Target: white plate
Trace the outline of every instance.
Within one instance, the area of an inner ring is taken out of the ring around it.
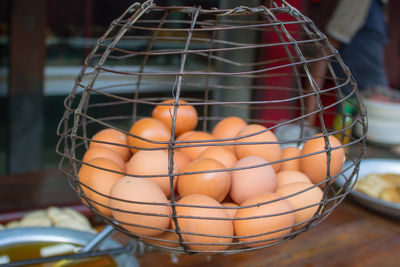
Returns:
[[[368,158],[361,161],[359,168],[359,173],[358,175],[359,179],[363,179],[367,175],[373,173],[382,174],[387,173],[391,173],[400,174],[400,160],[392,159],[378,159]],[[400,218],[400,204],[396,203],[389,202],[369,196],[358,191],[353,189],[349,194],[354,200],[363,205],[371,209],[380,213],[388,215],[394,217]],[[341,175],[337,178],[335,182],[338,186],[342,187],[347,180],[348,179],[352,179],[349,184],[355,183],[356,176],[351,177],[354,167],[351,162],[347,162],[344,167],[343,175]],[[347,171],[346,169],[350,166],[351,166]]]

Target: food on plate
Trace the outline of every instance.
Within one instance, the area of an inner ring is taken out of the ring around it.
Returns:
[[[171,132],[166,125],[162,122],[156,119],[152,118],[144,118],[135,122],[130,129],[129,133],[134,136],[128,136],[128,145],[136,148],[131,148],[131,152],[134,154],[139,150],[145,148],[167,148],[167,144],[157,143],[158,142],[166,142],[170,141],[171,137]]]
[[[151,180],[159,186],[163,190],[164,194],[168,197],[170,196],[171,192],[169,173],[169,162],[168,153],[164,150],[141,150],[136,152],[126,164],[126,173],[130,175],[148,176],[150,175],[156,177],[146,177],[145,179]],[[173,184],[176,185],[176,179],[174,179]],[[176,166],[174,171],[176,173]]]
[[[267,164],[268,162],[262,158],[257,156],[249,156],[239,160],[233,167],[234,169],[247,168],[240,170],[235,170],[231,172],[232,177],[232,181],[230,191],[230,195],[233,201],[238,204],[242,204],[246,200],[262,193],[270,192],[274,192],[276,188],[276,175],[274,170],[272,166],[268,165],[256,167],[255,166]]]
[[[223,250],[229,247],[229,244],[223,244],[226,243],[231,243],[234,232],[232,220],[229,220],[229,215],[225,210],[217,207],[222,207],[222,205],[213,198],[199,194],[192,194],[184,197],[177,202],[179,204],[176,208],[178,224],[185,242],[198,243],[200,244],[187,244],[188,247],[193,250],[210,251],[218,251]],[[191,216],[197,218],[184,218],[181,216]],[[205,219],[207,218],[220,218],[218,219]],[[208,243],[214,243],[218,245],[206,244]],[[192,206],[182,206],[184,205],[194,205]],[[204,236],[206,235],[215,235],[213,236]],[[174,222],[172,225],[175,228]]]
[[[258,247],[263,246],[281,239],[284,235],[289,234],[295,221],[295,214],[292,212],[293,208],[288,200],[278,200],[280,196],[274,193],[264,193],[248,199],[240,206],[248,208],[239,209],[234,217],[241,220],[234,220],[234,225],[235,235],[238,236],[240,242],[246,242],[248,247]],[[264,217],[255,218],[262,215]],[[251,237],[254,235],[258,235],[260,236]],[[274,202],[269,201],[277,200]]]
[[[327,179],[327,170],[328,168],[327,153],[325,150],[325,139],[322,134],[318,134],[313,136],[319,138],[310,139],[306,141],[301,151],[301,155],[306,157],[300,158],[300,167],[302,172],[309,177],[311,181],[315,184],[322,183],[321,186],[325,185],[324,181]],[[332,135],[329,135],[328,138],[330,146],[332,149],[331,153],[330,168],[330,176],[333,177],[339,174],[343,168],[345,157],[345,152],[340,142],[337,138]],[[310,155],[314,153],[318,154]]]
[[[108,207],[108,203],[110,191],[115,182],[125,175],[121,174],[125,171],[118,165],[110,159],[102,158],[95,158],[87,162],[95,167],[83,164],[78,174],[79,181],[81,184],[82,189],[86,196],[81,200],[88,205],[93,205],[97,210],[105,216],[111,216],[111,212]]]
[[[175,135],[177,136],[185,132],[189,131],[194,130],[197,125],[198,121],[198,115],[196,109],[191,105],[184,105],[189,103],[183,100],[179,100],[178,103],[176,116],[175,123]],[[173,99],[169,99],[160,103],[169,105],[159,105],[154,108],[152,113],[152,117],[161,121],[171,130],[172,127],[175,104],[176,101]]]
[[[299,148],[295,147],[286,147],[282,149],[282,152],[281,159],[287,159],[286,161],[282,162],[281,161],[280,171],[284,171],[288,170],[299,171],[300,169],[300,159],[290,159],[297,157],[301,155],[301,151]]]
[[[244,120],[239,117],[235,116],[231,116],[223,119],[218,122],[215,126],[212,131],[212,135],[217,139],[228,139],[235,138],[238,134],[241,129],[247,125],[247,124]],[[226,145],[228,146],[223,146],[225,147],[232,150],[234,149],[234,145]],[[234,143],[234,140],[225,141],[221,141],[223,142],[228,143]]]
[[[181,197],[192,194],[201,194],[206,195],[220,202],[225,199],[229,191],[231,184],[231,176],[229,172],[225,171],[219,171],[227,168],[221,163],[214,159],[197,159],[188,164],[182,171],[184,173],[188,173],[179,176],[178,181],[178,192]],[[202,173],[193,173],[195,172],[204,172]],[[216,170],[218,172],[211,172]]]
[[[11,221],[7,224],[7,228],[24,227],[55,227],[66,228],[95,233],[96,232],[93,227],[92,227],[88,218],[83,215],[77,211],[71,208],[67,207],[61,208],[52,206],[46,209],[30,211],[23,216],[22,219],[18,220]]]
[[[317,211],[323,197],[323,193],[321,189],[317,187],[310,183],[297,182],[284,185],[278,189],[275,193],[283,197],[289,197],[285,199],[290,203],[294,210],[298,209],[300,210],[295,211],[295,224],[299,224],[295,227],[301,227],[303,223],[307,223],[307,221],[311,219]]]
[[[128,144],[128,138],[126,134],[120,131],[111,128],[107,128],[102,130],[98,132],[92,137],[92,141],[90,143],[89,148],[99,147],[97,146],[105,147],[114,151],[119,154],[124,161],[128,160],[131,155],[128,147],[126,147]],[[101,143],[100,142],[106,142],[111,144]],[[97,143],[96,141],[101,141]]]
[[[169,203],[164,193],[158,185],[149,180],[141,178],[136,178],[125,176],[117,181],[112,188],[110,193],[111,197],[109,203],[113,217],[118,222],[121,227],[134,234],[148,236],[156,236],[161,234],[170,226],[170,220],[171,210],[168,204]],[[135,214],[137,213],[147,213],[145,214]],[[134,203],[136,202],[145,202],[143,203]],[[152,229],[154,228],[161,228],[159,229]]]
[[[372,197],[381,199],[387,201],[396,203],[400,203],[400,174],[389,173],[379,174],[375,173],[371,173],[362,178],[358,180],[354,188],[354,189]]]
[[[256,156],[260,157],[264,159],[268,162],[272,162],[277,161],[281,159],[281,149],[278,140],[273,132],[267,130],[264,126],[257,124],[250,124],[241,129],[236,137],[244,137],[242,138],[236,139],[234,149],[239,160],[248,156]],[[275,163],[273,167],[275,171],[279,171],[279,164]],[[238,145],[238,143],[253,143],[253,141],[260,144],[246,144]]]

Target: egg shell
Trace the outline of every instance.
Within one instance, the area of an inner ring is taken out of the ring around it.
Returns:
[[[121,167],[121,169],[125,170],[125,163],[124,161],[118,153],[114,151],[103,146],[97,146],[90,148],[86,151],[82,160],[84,162],[88,162],[93,159],[96,158],[107,158],[111,160]]]
[[[177,150],[180,151],[187,155],[191,160],[193,160],[197,159],[202,152],[209,147],[210,142],[215,138],[210,134],[206,132],[198,131],[192,131],[185,136],[181,139],[182,143],[177,143],[177,145],[184,145],[188,147],[184,147],[180,148]],[[194,142],[196,141],[209,141],[207,142]]]
[[[178,189],[179,195],[183,197],[192,194],[201,194],[206,195],[220,202],[226,197],[229,191],[231,184],[231,177],[229,172],[211,172],[214,170],[221,170],[227,168],[218,161],[213,159],[198,159],[188,164],[182,171],[186,173],[199,172],[205,171],[205,173],[192,174],[188,174],[180,175],[178,181]]]
[[[258,206],[239,209],[234,217],[242,220],[235,220],[234,225],[235,235],[239,237],[239,242],[251,242],[264,241],[262,242],[244,244],[249,247],[259,247],[276,242],[282,239],[284,235],[289,234],[295,221],[295,216],[293,212],[280,215],[272,216],[273,215],[292,211],[293,208],[289,202],[285,200],[278,200],[278,201],[265,204],[261,204],[262,203],[274,200],[280,198],[279,195],[272,193],[263,193],[247,200],[240,207],[245,207],[259,204]],[[270,215],[270,217],[253,218],[251,217],[263,216],[267,216]],[[253,237],[253,235],[261,235],[257,236]],[[271,232],[276,231],[278,232],[271,233]]]
[[[327,153],[323,150],[325,150],[325,142],[324,137],[320,134],[312,136],[315,137],[320,136],[319,138],[307,140],[301,150],[301,155],[306,157],[300,159],[300,167],[302,172],[307,175],[314,184],[318,184],[324,182],[327,178],[327,165],[328,167],[327,158]],[[331,177],[338,175],[341,171],[343,167],[345,158],[345,152],[343,148],[339,148],[331,151],[330,174]],[[338,139],[331,134],[328,138],[331,147],[333,148],[338,147],[342,145]],[[322,152],[314,155],[309,155],[317,152]],[[325,183],[320,185],[324,186]]]
[[[105,147],[114,151],[119,154],[121,158],[125,161],[126,161],[130,158],[131,154],[131,153],[128,147],[128,136],[124,133],[117,130],[111,128],[107,128],[102,130],[98,132],[92,137],[92,141],[90,143],[89,147],[92,148],[100,146]],[[111,144],[101,143],[97,142],[96,141],[113,143]]]
[[[262,193],[270,192],[274,192],[276,188],[276,175],[274,170],[270,164],[265,166],[251,168],[240,170],[236,170],[231,172],[232,179],[230,191],[230,195],[234,202],[240,204],[248,199],[253,197]],[[257,156],[249,156],[239,160],[232,168],[239,168],[250,167],[264,164],[268,164],[264,159]]]
[[[110,205],[114,219],[119,222],[120,226],[132,233],[137,235],[152,236],[156,236],[161,234],[169,227],[171,211],[170,207],[162,204],[169,203],[163,191],[154,182],[141,178],[136,178],[125,176],[117,181],[111,189],[111,196],[118,199],[110,199]],[[127,202],[124,201],[134,201],[150,203],[157,203],[157,205]],[[129,213],[128,212],[149,213],[153,215],[148,215]],[[161,230],[148,228],[147,227],[161,228]],[[158,215],[166,215],[164,216],[156,216]]]
[[[287,148],[283,148],[282,151],[281,159],[287,159],[287,161],[281,162],[280,167],[280,171],[292,170],[296,171],[300,171],[300,159],[290,159],[293,158],[298,157],[301,155],[301,151],[299,148],[295,147],[285,147]]]
[[[243,127],[247,126],[247,124],[244,120],[239,117],[235,116],[231,116],[223,119],[218,122],[213,129],[212,134],[216,139],[226,139],[235,138],[239,132]],[[234,145],[230,145],[225,147],[228,149],[234,150]],[[228,141],[223,141],[226,143],[234,143],[234,140],[230,140]]]
[[[88,160],[88,164],[100,167],[98,168],[94,167],[87,165],[82,165],[78,174],[79,182],[83,184],[82,189],[85,194],[86,198],[93,201],[87,201],[83,199],[84,203],[90,202],[99,212],[105,216],[111,216],[111,212],[108,206],[109,202],[109,198],[99,194],[103,194],[109,196],[112,187],[120,178],[124,176],[123,174],[115,173],[112,171],[120,172],[124,172],[124,170],[114,162],[112,160],[104,158],[96,158],[89,161]],[[103,168],[107,170],[99,169],[99,168]]]
[[[184,132],[193,130],[197,126],[198,120],[198,115],[196,109],[191,105],[179,105],[182,104],[187,104],[188,102],[183,100],[179,100],[178,103],[175,124],[175,136],[179,135]],[[161,121],[170,129],[172,128],[174,111],[175,107],[174,105],[176,101],[175,99],[168,99],[160,103],[164,104],[171,104],[169,105],[159,105],[154,108],[152,113],[152,117]]]
[[[185,166],[191,162],[191,159],[185,154],[184,153],[177,150],[174,150],[174,165],[176,165],[176,171],[180,173]]]
[[[180,246],[179,242],[179,238],[175,231],[166,231],[160,235],[153,237],[161,240],[157,240],[145,238],[141,238],[141,240],[149,244],[155,245],[158,246],[164,246],[174,248]],[[168,242],[168,241],[172,241],[173,242]]]
[[[209,158],[214,159],[222,163],[225,167],[229,169],[232,168],[237,161],[237,158],[235,154],[232,150],[223,147],[215,146],[210,146],[200,154],[198,158]]]
[[[238,139],[234,142],[239,143],[263,142],[260,144],[251,144],[235,145],[234,148],[236,154],[239,159],[249,156],[258,156],[265,159],[266,161],[271,162],[277,161],[281,159],[281,149],[278,140],[273,132],[267,130],[264,126],[257,124],[250,124],[241,129],[237,136],[238,137],[242,137]],[[276,172],[279,170],[280,164],[276,162],[273,167]],[[265,142],[277,142],[270,144],[263,144]],[[247,137],[243,137],[244,136],[249,136]]]
[[[286,199],[292,205],[293,209],[301,209],[295,212],[295,223],[300,224],[309,220],[313,217],[318,208],[323,196],[322,190],[318,187],[313,187],[312,189],[313,184],[300,182],[297,182],[284,185],[276,190],[276,194],[285,197],[294,194],[294,195]],[[305,209],[302,209],[310,205],[316,205]],[[297,225],[296,228],[302,227],[301,225]],[[304,190],[308,190],[301,193],[298,193]]]
[[[146,177],[145,179],[151,180],[159,186],[167,197],[169,197],[171,193],[170,182],[170,176],[164,176],[169,174],[169,162],[168,153],[164,150],[141,150],[136,152],[126,164],[126,173],[132,175],[152,175],[157,177]],[[176,178],[173,182],[174,188],[176,184]],[[176,167],[174,167],[174,172],[176,172]],[[156,176],[159,175],[159,177]]]
[[[128,144],[137,148],[131,148],[132,153],[135,153],[142,148],[167,148],[167,144],[153,143],[156,142],[166,142],[170,141],[171,137],[171,133],[165,124],[160,121],[153,118],[144,118],[135,122],[130,129],[129,133],[135,136],[128,136]],[[138,137],[144,138],[144,140],[137,138]]]
[[[185,242],[199,243],[201,244],[187,244],[188,247],[193,250],[208,251],[218,251],[227,249],[229,245],[232,241],[232,236],[234,235],[233,224],[231,220],[229,220],[229,216],[224,209],[212,208],[209,207],[222,207],[220,203],[213,199],[207,196],[198,194],[192,194],[184,197],[176,203],[180,205],[195,205],[201,207],[196,207],[176,206],[177,220],[180,230],[183,232],[182,235]],[[188,216],[199,217],[197,218],[183,218],[179,216]],[[218,220],[210,219],[204,219],[204,217],[213,218],[222,218]],[[216,235],[214,236],[200,236],[195,234]],[[207,244],[205,243],[222,244],[220,245],[215,245]],[[207,208],[204,208],[204,206],[210,206]],[[226,220],[220,220],[222,219],[228,219]]]
[[[230,218],[234,218],[236,213],[238,209],[234,209],[240,206],[239,205],[235,203],[231,202],[225,202],[221,203],[223,207],[228,207],[228,209],[225,209],[225,210],[229,216]]]
[[[299,171],[287,170],[285,171],[281,171],[276,175],[277,181],[277,188],[282,187],[282,186],[290,183],[301,182],[308,183],[312,183],[311,181],[306,175]]]

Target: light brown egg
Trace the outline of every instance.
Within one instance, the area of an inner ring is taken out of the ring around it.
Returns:
[[[171,137],[171,133],[165,124],[160,121],[153,118],[144,118],[135,122],[130,129],[129,133],[136,136],[146,139],[144,140],[131,136],[128,137],[128,144],[135,147],[140,148],[167,148],[167,144],[163,144],[155,143],[153,142],[168,142]],[[131,148],[132,153],[136,153],[139,149]]]
[[[124,161],[126,161],[130,158],[131,154],[131,153],[128,147],[126,147],[128,144],[128,138],[126,134],[117,130],[109,128],[100,131],[95,134],[92,138],[92,140],[111,143],[113,144],[108,144],[95,142],[91,141],[89,147],[92,148],[102,146],[112,150],[119,154]]]
[[[232,179],[230,191],[230,196],[236,203],[240,204],[248,199],[253,197],[262,193],[270,192],[274,192],[276,188],[276,177],[275,172],[271,165],[265,166],[240,170],[232,171],[231,173]],[[248,156],[238,161],[232,168],[241,168],[255,166],[264,164],[268,164],[264,159],[256,156]]]
[[[198,115],[196,109],[191,105],[178,105],[181,104],[187,104],[188,102],[183,100],[179,100],[178,103],[176,118],[175,125],[175,135],[177,136],[184,132],[194,130],[198,122]],[[152,113],[152,117],[161,121],[170,129],[172,128],[172,121],[174,113],[174,108],[175,99],[168,99],[160,103],[167,104],[172,104],[170,105],[159,105],[154,108]]]
[[[314,215],[318,208],[323,196],[322,190],[318,187],[311,188],[314,184],[298,182],[284,185],[277,190],[275,193],[283,197],[295,194],[295,195],[286,199],[292,205],[293,209],[301,209],[297,211],[295,213],[295,225],[310,220]],[[311,205],[316,205],[305,209],[303,208]],[[299,192],[304,190],[308,190],[307,191],[300,193]],[[298,228],[303,225],[300,225],[295,227]]]
[[[232,150],[223,147],[215,146],[210,146],[200,154],[198,158],[209,158],[217,160],[220,162],[229,169],[232,168],[237,161],[237,158],[235,154]]]
[[[189,147],[183,147],[178,149],[178,151],[180,151],[186,154],[192,160],[193,160],[197,159],[202,152],[206,149],[207,149],[210,142],[192,142],[195,141],[209,141],[214,139],[214,137],[210,134],[206,132],[198,131],[192,131],[192,132],[183,137],[181,141],[184,143],[177,143],[177,145],[186,145]],[[192,141],[188,143],[186,143],[188,141]],[[192,146],[192,145],[196,145],[197,146]]]
[[[126,164],[126,173],[132,175],[154,175],[157,177],[152,177],[144,178],[152,181],[158,185],[162,190],[167,197],[169,197],[171,192],[170,184],[170,180],[169,176],[162,176],[164,175],[168,175],[169,168],[169,164],[168,153],[164,150],[141,150],[136,152]],[[173,183],[175,188],[176,183],[176,179],[174,179]],[[176,173],[176,166],[174,171]],[[157,175],[161,175],[158,178]]]
[[[87,162],[92,165],[100,167],[98,168],[83,164],[78,174],[79,182],[83,184],[82,187],[87,199],[91,200],[90,203],[101,213],[105,216],[111,216],[111,212],[109,208],[109,199],[110,191],[115,182],[125,175],[116,173],[112,171],[121,172],[125,171],[113,161],[109,159],[103,158],[95,158]],[[83,202],[87,204],[87,203],[83,198]],[[103,168],[107,170],[98,169],[99,168]],[[108,196],[106,197],[99,194],[101,194]]]
[[[282,162],[281,161],[280,171],[292,170],[296,171],[300,171],[300,159],[292,159]],[[295,147],[285,147],[287,148],[283,148],[282,151],[281,159],[288,159],[297,157],[301,155],[301,151],[299,148]]]
[[[249,156],[257,156],[263,158],[268,162],[272,162],[280,160],[281,156],[281,151],[280,146],[276,137],[271,131],[261,132],[267,129],[263,126],[258,124],[251,124],[241,129],[237,136],[239,137],[243,136],[252,135],[247,137],[236,140],[236,143],[257,142],[277,142],[270,144],[253,144],[235,145],[234,149],[236,154],[239,159]],[[279,171],[279,165],[281,165],[277,163],[272,165],[275,171]]]
[[[118,221],[123,228],[134,234],[149,236],[156,236],[161,234],[170,226],[170,220],[171,210],[169,206],[163,205],[169,203],[163,191],[153,182],[146,179],[125,176],[115,183],[111,190],[111,196],[118,199],[110,199],[110,205],[114,219]],[[124,201],[135,201],[149,203],[158,203],[156,205],[126,202]],[[149,213],[153,215],[148,215],[129,213],[130,212]],[[161,228],[161,230],[148,228],[148,227]],[[128,224],[135,224],[139,226],[130,225]],[[158,215],[165,215],[163,216],[156,216]]]
[[[95,158],[107,158],[113,161],[124,170],[125,170],[125,163],[124,161],[118,153],[114,151],[103,146],[97,146],[90,148],[86,151],[82,160],[83,162],[87,162]]]
[[[197,159],[188,164],[182,171],[183,172],[191,173],[194,172],[203,172],[205,173],[191,174],[187,174],[179,176],[178,181],[178,189],[179,195],[183,197],[192,194],[199,194],[206,195],[220,202],[227,196],[231,183],[231,177],[229,172],[211,172],[215,170],[227,169],[224,165],[218,161],[213,159]]]
[[[321,137],[314,139],[307,140],[304,145],[301,151],[301,156],[308,156],[300,159],[300,167],[302,172],[307,175],[314,184],[319,184],[327,179],[327,167],[328,165],[326,152],[324,152],[325,148],[325,143],[324,138],[320,133],[314,136],[321,136]],[[339,148],[331,151],[331,156],[330,169],[330,173],[331,177],[338,175],[341,171],[343,167],[345,158],[345,152],[343,148]],[[331,148],[338,147],[342,145],[338,139],[332,135],[328,137]],[[314,155],[309,155],[317,152],[322,152]],[[325,184],[320,184],[323,186]]]
[[[230,218],[234,218],[236,213],[238,209],[235,208],[239,207],[239,205],[235,203],[231,202],[224,202],[220,204],[223,204],[221,205],[228,208],[226,209],[225,210],[230,217]]]
[[[188,247],[193,250],[208,251],[218,251],[227,249],[229,245],[224,243],[232,243],[232,236],[234,235],[233,224],[231,220],[221,220],[203,219],[204,217],[229,219],[229,216],[224,209],[205,208],[202,206],[216,207],[222,207],[222,205],[212,198],[202,195],[196,194],[192,194],[184,197],[177,202],[179,205],[192,205],[201,206],[203,207],[191,207],[177,206],[176,209],[178,218],[177,219],[181,232],[187,232],[182,234],[185,242],[201,243],[199,244],[188,244]],[[216,237],[210,236],[200,236],[195,234],[217,235]],[[182,218],[178,216],[192,216],[198,218]],[[211,245],[205,243],[211,243],[222,244],[220,245]],[[219,237],[221,236],[227,236],[225,237]]]
[[[174,165],[176,165],[176,172],[178,172],[180,173],[185,166],[191,162],[191,159],[185,154],[184,153],[177,150],[175,150],[174,153]]]
[[[217,123],[213,129],[212,134],[216,139],[224,139],[235,138],[239,132],[243,127],[247,126],[247,124],[244,120],[239,117],[233,116],[231,116],[223,119]],[[232,150],[234,149],[233,145],[228,145],[230,146],[223,146],[225,147]],[[227,143],[234,143],[234,140],[230,141],[224,141]]]
[[[278,188],[290,183],[302,182],[307,183],[311,183],[311,181],[306,175],[299,171],[288,170],[286,171],[281,171],[276,175],[277,181],[277,188]]]
[[[279,195],[272,193],[265,193],[247,200],[240,206],[243,207],[260,204],[260,205],[252,207],[240,209],[236,213],[235,218],[247,218],[249,219],[235,220],[234,224],[235,235],[239,237],[239,242],[249,242],[264,241],[266,242],[250,243],[245,245],[249,247],[260,247],[282,239],[284,235],[289,234],[296,218],[295,217],[294,213],[288,213],[280,215],[260,218],[253,218],[251,217],[265,216],[289,212],[293,209],[289,202],[285,200],[281,200],[266,204],[261,205],[261,203],[271,201],[280,198]],[[253,235],[261,235],[256,237],[249,237]],[[278,232],[271,233],[271,232],[276,231]],[[274,240],[267,240],[269,239],[276,239]]]

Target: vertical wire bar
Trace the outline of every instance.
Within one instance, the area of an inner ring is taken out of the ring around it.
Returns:
[[[163,26],[165,21],[168,16],[170,12],[171,11],[166,11],[160,21],[158,26],[153,34],[149,44],[146,50],[146,51],[150,51],[153,47],[155,42],[156,42],[159,31]],[[140,73],[143,73],[144,69],[147,64],[149,56],[149,54],[145,54],[145,56],[140,67],[136,85],[136,89],[134,95],[134,100],[138,99],[139,92],[142,78],[142,74],[141,76]],[[133,103],[133,107],[132,120],[134,123],[136,121],[137,111],[137,103],[136,101]]]
[[[188,34],[184,50],[182,53],[180,68],[179,73],[176,79],[176,93],[174,93],[175,88],[171,89],[173,90],[172,95],[175,95],[175,100],[172,121],[171,134],[171,138],[169,144],[168,152],[169,164],[168,169],[170,180],[171,199],[170,200],[172,212],[172,219],[176,227],[175,229],[179,239],[179,242],[185,252],[189,254],[187,246],[183,243],[184,241],[177,219],[177,215],[175,203],[174,190],[173,191],[174,186],[173,182],[175,178],[174,173],[173,175],[174,169],[174,158],[175,136],[175,128],[176,124],[177,110],[179,105],[178,103],[180,95],[182,84],[183,79],[182,74],[184,73],[185,65],[188,53],[186,52],[188,51],[192,36],[194,27],[195,27],[198,16],[201,10],[201,7],[197,7],[199,8],[193,9],[191,25]]]

